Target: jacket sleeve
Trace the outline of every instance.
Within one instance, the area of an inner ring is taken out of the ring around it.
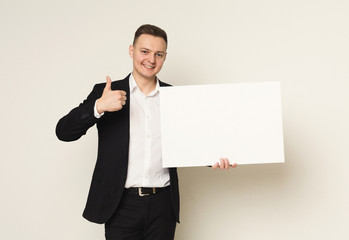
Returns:
[[[57,124],[56,129],[56,134],[58,138],[63,141],[73,141],[78,140],[81,136],[86,134],[87,130],[95,124],[99,120],[94,115],[94,106],[95,102],[102,94],[103,87],[102,89],[99,83],[93,87],[92,91],[84,101],[77,107],[73,109],[65,116],[60,119]]]

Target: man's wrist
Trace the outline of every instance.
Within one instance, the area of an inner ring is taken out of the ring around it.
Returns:
[[[103,111],[99,112],[97,105],[98,105],[98,100],[99,100],[98,98],[95,102],[94,109],[94,116],[97,118],[99,118],[104,115],[104,112]]]

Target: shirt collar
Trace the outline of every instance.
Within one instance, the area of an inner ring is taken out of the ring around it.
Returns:
[[[131,72],[129,79],[129,86],[131,94],[135,89],[136,89],[140,90],[134,78],[132,73]],[[154,90],[148,94],[148,96],[152,96],[156,95],[159,90],[160,87],[158,78],[156,76],[156,86]]]

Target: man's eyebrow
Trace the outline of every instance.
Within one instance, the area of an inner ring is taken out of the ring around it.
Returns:
[[[142,46],[141,50],[146,50],[151,52],[153,51],[147,48],[143,47]],[[163,53],[163,54],[166,52],[162,51],[156,51],[156,53]]]

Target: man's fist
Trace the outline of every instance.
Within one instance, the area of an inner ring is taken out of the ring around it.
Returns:
[[[106,85],[103,91],[103,93],[101,97],[97,100],[97,110],[100,115],[104,112],[113,112],[121,110],[124,104],[125,106],[126,102],[126,92],[121,90],[111,90],[111,80],[109,76],[107,76],[106,79]]]

